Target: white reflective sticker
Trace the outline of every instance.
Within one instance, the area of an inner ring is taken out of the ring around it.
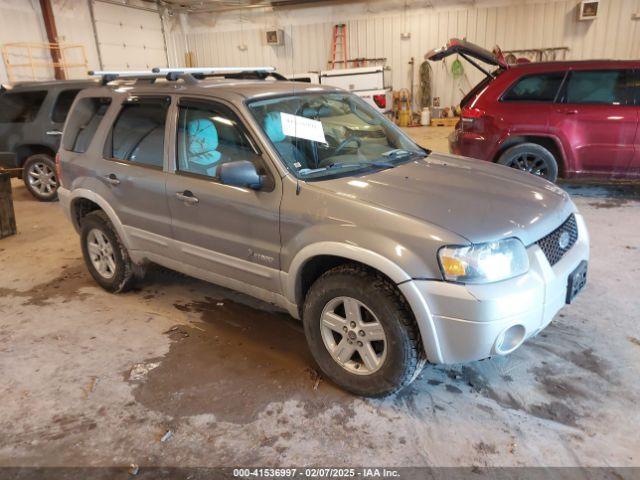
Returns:
[[[323,143],[326,143],[322,123],[319,121],[281,112],[281,122],[282,130],[285,135]]]

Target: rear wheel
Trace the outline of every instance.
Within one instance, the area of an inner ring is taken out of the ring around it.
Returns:
[[[380,274],[373,273],[356,265],[347,265],[337,267],[325,273],[312,286],[304,303],[303,320],[306,337],[313,357],[324,374],[341,387],[358,395],[373,397],[384,396],[395,392],[412,382],[422,369],[426,361],[423,353],[419,333],[413,317],[404,299],[393,284]]]
[[[52,158],[46,154],[36,154],[27,158],[23,166],[23,180],[27,188],[32,194],[36,198],[41,201],[52,201],[57,199],[58,180],[56,174],[55,164]]]
[[[106,214],[99,209],[88,214],[82,219],[81,228],[81,245],[84,259],[88,269],[95,281],[108,291],[114,293],[126,291],[133,285],[135,279],[134,268],[127,251],[119,238]]]
[[[558,171],[558,164],[553,154],[548,150],[540,145],[532,143],[523,143],[509,148],[498,158],[497,163],[507,166],[539,176],[553,182],[557,181]]]

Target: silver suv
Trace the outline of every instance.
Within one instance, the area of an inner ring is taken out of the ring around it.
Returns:
[[[141,275],[149,261],[281,306],[302,322],[311,352],[322,372],[339,386],[362,396],[383,396],[410,384],[425,364],[466,362],[509,353],[542,330],[565,303],[570,303],[585,284],[589,246],[586,224],[567,194],[554,184],[510,168],[427,151],[359,98],[336,88],[273,79],[269,70],[188,69],[135,75],[104,73],[103,86],[84,90],[77,97],[65,126],[59,158],[60,201],[80,236],[84,259],[95,281],[110,292],[124,291]]]

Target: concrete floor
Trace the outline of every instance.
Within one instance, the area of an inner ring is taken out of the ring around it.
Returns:
[[[574,197],[590,228],[592,251],[589,286],[543,333],[506,358],[496,358],[461,366],[428,366],[410,388],[391,398],[370,401],[348,395],[317,376],[299,324],[282,313],[239,294],[170,272],[155,270],[136,291],[114,297],[96,286],[83,266],[78,238],[57,204],[37,203],[17,180],[13,184],[19,235],[0,240],[0,466],[81,466],[130,465],[206,466],[343,465],[361,466],[476,465],[627,466],[640,464],[640,383],[640,297],[637,292],[640,275],[640,201],[604,190],[574,190]],[[449,129],[409,129],[425,146],[444,150]],[[168,430],[172,438],[160,441]]]

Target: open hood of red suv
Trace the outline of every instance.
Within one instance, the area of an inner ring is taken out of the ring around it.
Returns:
[[[445,46],[432,50],[425,55],[426,60],[436,61],[441,60],[453,54],[458,54],[471,62],[475,66],[479,68],[486,74],[488,73],[469,58],[476,59],[488,64],[498,66],[505,69],[509,67],[501,52],[495,53],[487,50],[464,39],[459,39],[453,38]]]

